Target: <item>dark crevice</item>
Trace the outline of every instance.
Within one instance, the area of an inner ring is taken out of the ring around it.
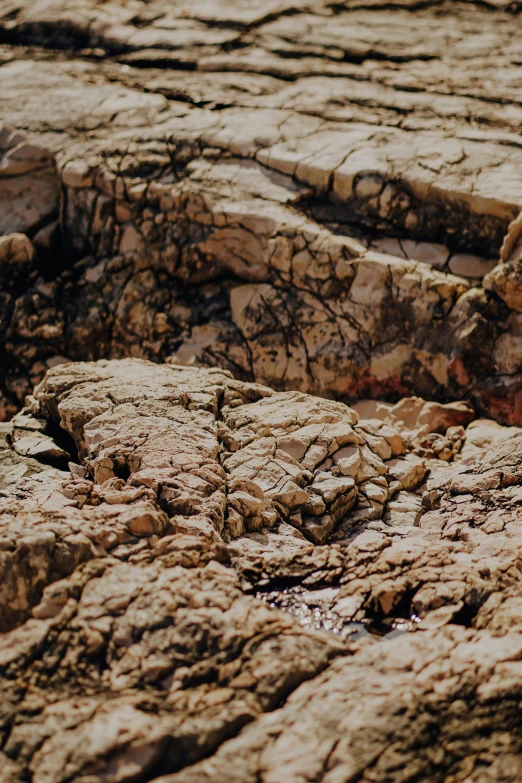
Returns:
[[[424,9],[443,5],[446,0],[418,0],[414,3],[408,2],[386,2],[375,4],[365,2],[361,2],[354,5],[354,10],[360,11],[379,12],[384,10],[391,11],[396,11],[401,10],[413,13]],[[346,5],[335,2],[327,6],[336,13],[346,13],[348,9]]]
[[[453,201],[448,203],[423,201],[418,198],[407,185],[398,180],[388,178],[379,173],[385,183],[397,189],[397,197],[403,193],[409,200],[408,209],[402,211],[392,208],[387,218],[380,217],[375,209],[364,201],[353,198],[348,201],[341,201],[333,194],[322,196],[313,196],[293,207],[311,217],[318,223],[327,224],[333,232],[362,238],[366,237],[376,238],[389,237],[444,244],[452,254],[470,252],[482,257],[497,258],[509,225],[509,219],[475,214],[464,204]],[[416,228],[406,227],[406,219],[413,211],[418,219]]]
[[[489,593],[484,592],[472,591],[470,595],[466,596],[464,604],[461,610],[456,613],[451,620],[452,624],[455,624],[463,626],[467,628],[472,628],[476,617],[483,605],[489,597]]]
[[[60,227],[58,221],[52,232],[47,246],[39,246],[37,250],[36,267],[39,273],[45,281],[54,281],[68,268],[72,265],[73,259],[65,249]]]
[[[210,756],[226,741],[234,738],[248,723],[252,722],[253,717],[245,714],[236,717],[236,719],[218,728],[204,746],[200,747],[201,735],[195,733],[164,740],[160,751],[158,760],[138,779],[137,783],[149,783],[161,776],[173,774]]]
[[[77,446],[71,435],[57,422],[53,420],[47,421],[46,434],[53,439],[56,444],[71,457],[67,462],[71,461],[77,464],[81,463],[78,452]]]
[[[297,7],[290,7],[286,8],[282,8],[267,14],[261,18],[249,23],[236,22],[232,19],[228,19],[223,21],[219,20],[207,20],[194,17],[196,21],[200,22],[211,29],[231,29],[240,31],[246,33],[258,29],[271,22],[279,19],[285,17],[297,16],[302,14],[302,10]]]
[[[69,22],[49,22],[42,21],[35,23],[23,23],[11,29],[0,26],[0,43],[9,45],[26,44],[68,51],[87,48],[92,44],[91,35],[88,31]]]
[[[441,59],[436,55],[421,54],[409,55],[394,55],[387,53],[376,51],[370,51],[362,53],[345,50],[342,58],[330,54],[327,48],[323,51],[319,53],[313,50],[302,49],[302,50],[272,48],[271,52],[284,59],[300,59],[311,58],[321,60],[328,60],[334,62],[342,62],[357,65],[361,65],[369,61],[397,63],[396,64],[416,62],[424,62]]]
[[[128,465],[126,463],[116,466],[114,466],[113,470],[115,477],[122,479],[127,482],[130,477],[131,473]]]
[[[116,58],[115,61],[123,64],[127,64],[137,69],[152,68],[156,68],[165,70],[182,71],[193,71],[197,70],[197,63],[194,61],[179,59],[175,59],[171,57],[167,57],[146,55],[140,56],[138,51],[135,55],[133,55]],[[182,100],[181,98],[175,97],[176,100]]]

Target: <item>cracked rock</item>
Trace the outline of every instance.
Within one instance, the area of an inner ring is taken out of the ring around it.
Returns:
[[[517,136],[522,116],[518,98],[517,39],[511,20],[516,10],[509,2],[452,4],[444,1],[338,4],[315,0],[303,8],[294,2],[214,4],[202,1],[166,10],[161,3],[77,1],[71,9],[61,0],[6,0],[0,10],[0,58],[3,92],[0,171],[1,235],[25,235],[36,249],[29,272],[3,292],[1,323],[5,353],[1,413],[7,420],[58,357],[77,361],[128,356],[227,369],[240,379],[350,402],[366,398],[394,401],[414,395],[442,404],[469,399],[480,414],[517,427],[521,422],[520,309],[517,296],[522,193],[515,173],[522,160]],[[440,442],[423,447],[437,456],[453,448]]]
[[[27,399],[28,406],[3,428],[0,540],[2,569],[0,663],[6,697],[1,718],[2,781],[43,783],[220,780],[223,775],[277,780],[283,769],[289,781],[298,780],[303,763],[323,781],[351,779],[362,770],[385,782],[398,767],[415,770],[421,781],[465,768],[471,775],[483,748],[482,725],[508,738],[490,751],[491,773],[519,754],[513,712],[517,692],[510,669],[518,654],[518,495],[522,478],[518,430],[477,420],[468,426],[472,443],[467,458],[421,459],[398,416],[393,426],[379,418],[365,419],[342,403],[236,380],[228,372],[126,359],[54,366]],[[427,419],[444,438],[455,427],[454,416],[473,415],[464,403]],[[423,732],[428,715],[453,751],[437,754]],[[305,711],[307,740],[301,749],[294,716]],[[472,706],[450,721],[446,704],[465,700]],[[502,711],[491,711],[492,696],[502,693]],[[23,452],[31,439],[42,446],[31,455]],[[284,580],[298,588],[276,597]],[[378,714],[387,731],[372,732]],[[263,601],[251,594],[261,589],[272,599]],[[484,656],[479,670],[465,662]],[[408,707],[397,708],[398,691]],[[355,721],[353,699],[361,709]]]
[[[519,2],[429,0],[307,0],[181,0],[173,5],[157,0],[1,0],[0,5],[0,594],[0,783],[519,783],[522,773],[520,724],[522,424],[522,185]]]

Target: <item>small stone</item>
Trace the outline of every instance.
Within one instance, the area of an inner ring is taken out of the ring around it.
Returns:
[[[482,278],[492,270],[498,262],[494,259],[487,259],[470,254],[454,254],[449,261],[449,268],[452,273],[456,275],[468,278]]]

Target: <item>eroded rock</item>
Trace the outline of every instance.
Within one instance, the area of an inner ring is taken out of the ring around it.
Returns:
[[[473,415],[468,405],[434,406],[416,398],[396,407],[392,425],[389,405],[373,406],[373,418],[365,419],[342,403],[239,381],[223,371],[123,360],[57,365],[35,389],[26,409],[3,428],[0,534],[2,561],[0,668],[5,695],[0,743],[4,780],[55,783],[114,780],[220,780],[224,774],[298,780],[302,763],[325,781],[368,771],[377,780],[393,780],[387,760],[391,746],[401,768],[415,770],[421,780],[475,768],[475,757],[483,751],[481,725],[510,738],[491,753],[491,770],[518,756],[518,739],[512,716],[517,697],[511,669],[518,656],[519,558],[518,505],[521,481],[520,432],[479,421],[468,424],[472,441],[466,460],[457,451],[445,460],[415,454],[417,430],[447,438]],[[422,729],[429,705],[430,721],[451,748],[456,736],[474,736],[449,752],[433,753]],[[318,739],[304,748],[293,737],[295,721],[309,703],[304,727]],[[467,693],[470,707],[449,721],[447,704],[462,701]],[[487,705],[503,693],[501,713]],[[387,731],[373,732],[377,713]],[[487,650],[479,670],[470,663]],[[409,706],[397,709],[397,691]],[[68,471],[61,461],[67,447]]]
[[[286,614],[269,610],[261,601],[242,595],[232,572],[212,560],[206,567],[189,568],[169,565],[168,555],[149,566],[100,559],[47,589],[40,604],[33,611],[35,618],[1,639],[0,667],[5,699],[2,718],[2,731],[12,726],[3,748],[14,763],[11,781],[23,780],[27,773],[43,783],[80,779],[102,780],[110,776],[125,782],[176,769],[213,751],[217,744],[265,710],[275,708],[296,685],[324,669],[330,659],[344,651],[343,644],[324,635],[305,630]],[[39,669],[35,680],[31,669]]]
[[[4,319],[6,360],[4,418],[9,417],[57,356],[77,360],[132,356],[227,368],[241,379],[351,401],[366,397],[395,399],[413,394],[442,402],[467,398],[485,415],[516,426],[521,422],[517,273],[518,221],[522,197],[515,173],[520,162],[518,78],[509,3],[453,5],[445,2],[337,5],[319,0],[302,9],[293,2],[228,9],[203,2],[173,9],[116,2],[104,7],[82,0],[71,9],[57,0],[34,4],[20,0],[2,7],[3,161],[4,234],[23,231],[38,250],[37,273],[12,295]],[[41,94],[46,95],[47,111],[42,119]]]
[[[325,0],[191,3],[4,0],[0,9],[0,74],[3,124],[0,133],[0,419],[0,472],[0,779],[2,783],[230,783],[354,782],[501,783],[520,780],[520,667],[521,317],[520,54],[517,4],[404,0],[334,3]]]

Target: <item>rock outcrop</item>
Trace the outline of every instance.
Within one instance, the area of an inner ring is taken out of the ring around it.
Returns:
[[[386,780],[446,780],[516,780],[519,773],[518,660],[521,652],[519,506],[522,481],[522,431],[477,418],[469,404],[405,399],[395,405],[365,401],[358,412],[340,403],[236,380],[227,372],[129,360],[61,365],[48,372],[20,413],[2,427],[0,523],[1,612],[0,669],[4,697],[0,719],[1,783],[87,783],[147,781],[300,781],[304,774],[317,781]]]
[[[0,0],[0,741],[0,783],[518,783],[522,778],[522,734],[519,715],[522,665],[522,295],[522,184],[519,3],[506,0],[229,1],[93,0]]]
[[[441,401],[470,398],[483,414],[507,424],[521,424],[518,217],[521,208],[519,128],[517,7],[514,3],[380,2],[339,4],[318,0],[304,8],[292,0],[267,3],[183,3],[167,9],[162,2],[80,2],[5,0],[0,9],[0,54],[3,130],[0,137],[0,233],[22,232],[35,246],[24,251],[32,263],[18,261],[19,238],[1,244],[3,285],[1,326],[6,373],[2,383],[4,417],[9,417],[47,368],[64,358],[80,360],[131,356],[226,368],[242,379],[352,402],[363,397],[396,399],[413,394]]]

